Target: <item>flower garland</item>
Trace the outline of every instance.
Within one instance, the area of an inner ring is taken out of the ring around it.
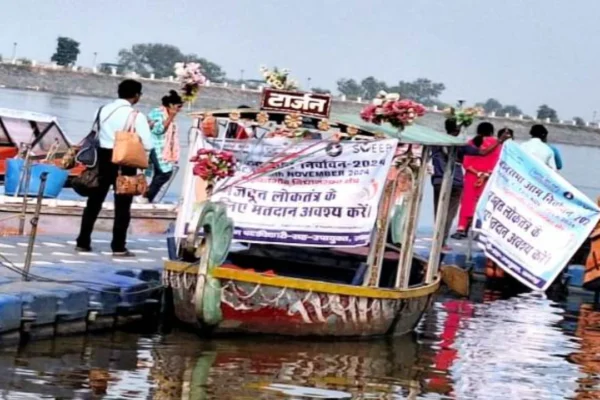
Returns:
[[[457,110],[451,107],[444,110],[444,112],[448,118],[455,119],[459,127],[463,127],[468,128],[474,121],[475,117],[483,115],[483,109],[476,107],[472,107],[462,108]]]
[[[208,182],[209,185],[213,185],[219,180],[224,178],[233,176],[235,172],[235,168],[236,160],[232,152],[203,148],[198,150],[197,154],[189,160],[194,163],[193,174]]]
[[[417,117],[421,117],[425,114],[426,110],[424,106],[418,103],[408,99],[401,99],[399,94],[395,93],[389,94],[383,91],[381,91],[370,105],[366,106],[360,113],[361,118],[365,121],[379,125],[384,122],[390,123],[393,126],[400,129],[413,124]]]
[[[207,80],[202,71],[201,65],[198,63],[183,63],[179,62],[174,65],[175,72],[177,79],[181,85],[181,89],[183,93],[182,97],[184,101],[191,103],[195,101],[199,92],[201,85],[205,84]]]
[[[271,88],[281,90],[296,90],[299,86],[297,81],[289,78],[289,70],[284,68],[280,70],[276,67],[272,70],[271,70],[264,66],[260,66],[260,70],[264,77],[266,82]]]

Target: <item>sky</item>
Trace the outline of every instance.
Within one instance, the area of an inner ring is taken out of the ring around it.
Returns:
[[[229,77],[238,79],[243,69],[245,78],[259,78],[259,65],[291,68],[291,75],[305,85],[310,77],[311,87],[325,87],[335,91],[335,82],[342,77],[360,79],[373,76],[390,84],[423,77],[445,84],[447,88],[440,99],[450,103],[463,98],[468,105],[493,97],[505,104],[516,104],[528,114],[534,114],[539,105],[546,103],[557,110],[560,118],[567,119],[578,116],[591,121],[597,110],[600,119],[599,81],[600,51],[595,46],[600,40],[600,0],[422,0],[416,1],[394,0],[305,0],[301,1],[271,0],[246,1],[159,0],[0,0],[2,7],[0,27],[0,53],[6,58],[12,57],[13,43],[17,42],[17,56],[47,62],[55,50],[57,36],[68,36],[82,43],[78,65],[92,67],[95,51],[99,62],[116,62],[118,50],[139,43],[166,43],[176,45],[185,53],[195,53],[222,66]]]

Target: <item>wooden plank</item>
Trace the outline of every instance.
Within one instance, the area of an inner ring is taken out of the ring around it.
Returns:
[[[453,147],[448,149],[448,160],[444,172],[440,193],[439,201],[436,213],[436,217],[433,240],[425,277],[425,282],[432,282],[438,273],[441,251],[444,241],[445,227],[448,215],[448,210],[454,175],[454,171],[456,154],[456,148]]]
[[[414,242],[416,238],[420,208],[423,195],[423,188],[425,184],[425,179],[427,171],[427,165],[429,158],[429,146],[424,146],[421,160],[421,164],[417,175],[408,208],[408,217],[403,234],[404,241],[401,248],[401,256],[398,264],[395,288],[404,289],[408,287],[413,258],[414,248]]]
[[[279,287],[284,287],[322,293],[336,294],[360,297],[378,298],[385,299],[406,299],[425,296],[433,293],[438,289],[440,282],[439,277],[435,282],[431,284],[413,288],[400,290],[376,288],[338,284],[288,277],[263,275],[255,272],[251,272],[229,268],[219,267],[213,270],[212,275],[215,278]],[[182,273],[197,274],[198,269],[198,265],[184,262],[172,261],[165,261],[165,270]]]

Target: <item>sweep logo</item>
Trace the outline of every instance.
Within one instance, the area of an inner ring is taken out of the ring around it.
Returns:
[[[325,150],[327,155],[331,157],[337,157],[341,155],[343,151],[343,146],[339,143],[330,143],[326,146]]]

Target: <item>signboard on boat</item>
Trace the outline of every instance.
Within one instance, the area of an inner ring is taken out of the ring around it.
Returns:
[[[334,144],[330,142],[309,140],[301,141],[279,138],[274,138],[251,144],[247,141],[216,139],[205,139],[204,147],[211,146],[233,152],[238,160],[238,170],[235,176],[218,184],[211,199],[225,203],[228,207],[228,214],[234,221],[234,240],[247,242],[318,247],[354,247],[367,245],[377,216],[378,207],[397,144],[397,140],[389,139],[370,142],[353,142]],[[195,225],[193,212],[194,184],[201,184],[198,177],[193,177],[197,183],[184,186],[186,193],[183,209],[178,215],[189,222],[183,224],[178,221],[178,236],[183,238]],[[277,157],[286,157],[291,155],[299,156],[299,161],[285,163],[274,172],[249,180],[244,179],[260,165]]]
[[[274,111],[279,111],[291,113],[299,113],[324,118],[328,118],[330,113],[332,99],[330,95],[272,89],[267,88],[263,90],[260,106],[261,110]]]
[[[598,206],[556,172],[523,151],[517,143],[511,141],[504,144],[499,162],[489,180],[477,205],[473,230],[480,235],[478,240],[487,257],[524,284],[534,290],[544,291],[550,286],[588,236],[600,218],[600,210]]]

